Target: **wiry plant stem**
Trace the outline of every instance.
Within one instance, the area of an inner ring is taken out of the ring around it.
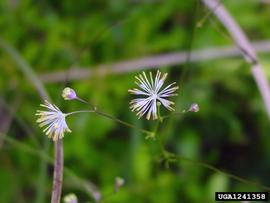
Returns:
[[[256,53],[250,42],[245,34],[237,23],[234,19],[221,3],[220,1],[216,0],[202,0],[205,5],[212,11],[228,31],[230,35],[234,41],[237,47],[241,50],[242,54],[245,59],[251,66],[252,70],[252,74],[259,90],[265,105],[266,110],[269,120],[270,118],[270,88],[266,77],[262,67],[256,55]]]
[[[72,114],[85,113],[92,113],[96,111],[92,110],[81,110],[79,111],[75,111],[68,113],[64,114],[67,116],[74,115]]]
[[[135,128],[144,133],[152,135],[153,133],[150,131],[144,129],[138,128],[135,126],[129,123],[112,116],[106,113],[99,111],[98,111],[96,106],[94,106],[88,102],[83,99],[82,99],[78,97],[75,99],[77,100],[88,105],[90,105],[90,106],[93,110],[86,111],[88,110],[86,110],[74,112],[68,113],[67,116],[78,112],[78,113],[83,112],[91,112],[89,113],[93,112],[98,115],[101,116],[102,116],[109,119],[122,124],[131,128]]]
[[[61,197],[62,188],[63,174],[63,150],[62,141],[61,139],[56,141],[54,147],[55,147],[55,151],[54,168],[54,172],[53,187],[51,199],[51,203],[60,203]]]

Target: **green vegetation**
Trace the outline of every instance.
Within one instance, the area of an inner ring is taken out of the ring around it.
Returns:
[[[203,60],[159,67],[162,73],[168,72],[167,84],[176,81],[179,88],[178,97],[172,98],[176,103],[176,111],[180,112],[194,103],[198,103],[201,111],[169,117],[162,122],[157,130],[157,139],[144,139],[147,135],[140,132],[139,127],[153,132],[157,122],[137,118],[135,113],[130,111],[128,102],[135,97],[126,91],[135,87],[134,78],[140,71],[119,72],[110,74],[109,68],[106,75],[95,74],[101,64],[108,64],[155,55],[184,51],[191,53],[196,50],[229,46],[233,46],[233,42],[223,27],[201,2],[194,0],[146,0],[123,0],[59,1],[1,0],[0,5],[0,179],[0,202],[7,203],[43,203],[50,201],[53,177],[53,141],[49,140],[37,125],[35,113],[43,101],[42,96],[48,94],[53,102],[64,112],[68,112],[89,108],[78,101],[64,101],[61,97],[62,90],[67,86],[72,87],[80,97],[94,104],[102,111],[136,126],[137,128],[131,128],[93,113],[85,114],[78,114],[68,117],[67,122],[73,133],[66,133],[63,140],[64,150],[64,168],[63,197],[70,193],[76,194],[80,203],[93,201],[93,188],[101,192],[104,202],[115,203],[135,203],[214,202],[214,191],[270,191],[265,186],[270,186],[270,125],[260,94],[251,74],[250,67],[240,56]],[[223,0],[222,2],[252,41],[267,40],[270,35],[269,19],[270,15],[270,4],[252,0]],[[89,78],[69,80],[69,70],[74,67],[93,70],[93,74]],[[60,71],[67,71],[63,81],[47,82],[42,76]],[[270,77],[269,49],[267,54],[263,53],[257,54],[269,79]],[[114,184],[116,176],[124,178],[125,184],[114,195]],[[162,109],[161,114],[168,115],[168,111]],[[48,93],[42,92],[43,85]],[[35,75],[39,76],[38,80],[33,79]],[[159,142],[164,149],[160,150]]]

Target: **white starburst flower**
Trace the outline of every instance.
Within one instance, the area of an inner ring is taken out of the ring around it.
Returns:
[[[174,102],[168,100],[167,98],[172,96],[176,96],[177,94],[173,93],[178,89],[178,86],[173,86],[177,83],[174,82],[167,86],[163,89],[161,89],[168,74],[166,73],[162,75],[162,73],[158,70],[154,80],[151,71],[148,78],[144,72],[138,76],[135,77],[136,81],[135,82],[140,88],[138,89],[136,88],[128,90],[131,94],[138,95],[142,95],[143,97],[135,99],[133,99],[130,103],[130,107],[132,111],[137,111],[137,116],[140,118],[145,114],[147,113],[146,118],[149,120],[152,116],[153,120],[154,120],[158,118],[157,113],[157,102],[159,102],[166,108],[171,111],[173,111],[174,110],[172,106]]]
[[[37,110],[37,112],[35,115],[39,116],[39,117],[36,122],[39,123],[39,126],[42,127],[46,126],[44,130],[43,131],[48,137],[53,139],[53,141],[55,141],[64,137],[64,133],[67,132],[71,132],[66,123],[65,118],[68,115],[63,113],[62,112],[57,106],[56,106],[52,104],[45,100],[45,103],[40,105],[41,106],[46,108],[49,109],[45,111]]]

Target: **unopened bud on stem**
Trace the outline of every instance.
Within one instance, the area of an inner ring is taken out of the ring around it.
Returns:
[[[188,111],[193,112],[198,112],[199,110],[199,105],[195,103],[191,105]]]
[[[92,194],[95,201],[98,202],[101,200],[101,195],[99,191],[94,191],[93,194]]]
[[[62,97],[66,100],[72,100],[77,98],[76,92],[72,89],[68,87],[67,87],[63,90],[62,95]]]
[[[78,200],[75,194],[69,194],[65,196],[64,199],[64,203],[78,203]]]
[[[114,186],[115,192],[119,192],[117,191],[124,185],[125,181],[124,179],[120,177],[116,177],[115,180],[115,188]]]

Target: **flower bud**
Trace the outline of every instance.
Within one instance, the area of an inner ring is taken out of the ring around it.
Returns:
[[[193,112],[198,112],[199,110],[199,105],[195,103],[191,105],[188,111]]]
[[[114,186],[115,192],[119,192],[117,191],[124,185],[125,181],[124,179],[120,177],[116,177],[115,180],[115,188]]]
[[[72,193],[67,195],[64,197],[64,203],[78,203],[78,200],[75,194]]]
[[[94,191],[92,194],[95,201],[98,202],[101,200],[101,195],[99,191]]]
[[[72,100],[77,98],[76,92],[72,89],[68,87],[67,87],[63,90],[62,95],[62,97],[66,100]]]

